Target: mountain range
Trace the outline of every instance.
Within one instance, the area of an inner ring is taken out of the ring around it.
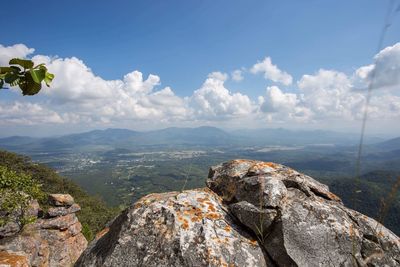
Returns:
[[[121,148],[127,148],[131,149],[146,146],[174,146],[178,145],[193,146],[213,146],[217,147],[230,146],[269,146],[273,145],[288,146],[296,146],[322,144],[355,146],[359,140],[358,134],[341,133],[332,131],[310,130],[295,131],[280,128],[274,129],[250,129],[230,131],[225,131],[219,128],[203,126],[195,128],[179,128],[175,127],[158,130],[141,132],[125,129],[115,129],[95,130],[87,132],[51,137],[39,138],[35,138],[27,136],[13,136],[4,138],[0,138],[0,147],[15,151],[48,151],[78,149],[94,149],[99,150]],[[367,136],[365,140],[367,144],[379,143],[382,148],[395,146],[400,147],[400,138],[387,141],[380,143],[385,140],[380,138]]]

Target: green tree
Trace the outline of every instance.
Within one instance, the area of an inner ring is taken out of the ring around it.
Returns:
[[[33,60],[14,58],[9,61],[10,66],[4,67],[0,67],[0,89],[3,89],[5,84],[9,84],[11,86],[18,86],[22,91],[22,95],[35,95],[41,90],[43,81],[49,87],[51,82],[54,78],[54,74],[49,73],[44,63],[34,66]]]

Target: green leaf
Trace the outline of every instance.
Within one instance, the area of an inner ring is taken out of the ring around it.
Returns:
[[[40,90],[41,88],[41,84],[35,82],[29,72],[28,71],[25,75],[25,79],[23,83],[22,81],[19,85],[23,93],[23,95],[33,95],[37,94]]]
[[[11,66],[9,67],[14,70],[12,71],[15,73],[20,73],[21,71],[21,69],[19,67],[15,66]]]
[[[17,74],[9,72],[9,73],[6,74],[4,80],[5,82],[10,84],[12,83],[20,77]]]
[[[0,89],[2,89],[4,84],[4,80],[2,79],[0,79]]]
[[[20,82],[20,77],[18,77],[18,78],[14,80],[14,81],[9,84],[12,86],[17,86]]]
[[[25,69],[29,69],[33,67],[34,65],[33,61],[29,60],[22,59],[16,58],[14,58],[9,61],[10,66],[11,64],[18,65],[19,65],[25,68]]]
[[[0,74],[5,74],[9,72],[14,72],[14,69],[10,67],[0,67]]]
[[[33,79],[33,81],[39,84],[45,79],[46,75],[46,71],[42,69],[32,69],[28,72],[30,72],[31,76]]]
[[[43,69],[47,71],[47,69],[44,63],[38,65],[34,68],[38,68]]]
[[[55,77],[54,74],[47,72],[46,73],[44,81],[49,88],[50,84],[54,78]]]

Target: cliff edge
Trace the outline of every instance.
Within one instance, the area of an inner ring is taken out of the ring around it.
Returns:
[[[373,219],[345,207],[337,196],[330,192],[327,186],[318,182],[312,178],[282,165],[272,163],[248,160],[234,160],[211,168],[206,184],[208,188],[188,191],[148,195],[123,212],[102,234],[91,243],[78,260],[75,266],[316,266],[400,266],[400,241],[397,236]]]

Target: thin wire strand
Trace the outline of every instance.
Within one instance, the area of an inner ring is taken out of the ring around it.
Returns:
[[[365,134],[366,129],[366,125],[368,118],[368,111],[372,94],[372,91],[374,88],[376,76],[376,71],[378,68],[378,63],[375,59],[375,66],[371,73],[370,82],[368,86],[366,99],[362,122],[360,139],[359,143],[356,163],[355,184],[353,192],[353,207],[355,210],[356,204],[356,198],[355,196],[358,192],[357,184],[361,174],[361,159],[363,150]],[[384,39],[388,29],[389,29],[395,16],[400,10],[400,2],[396,9],[393,8],[395,1],[391,0],[388,7],[387,13],[385,19],[384,25],[381,31],[376,52],[376,54],[380,52],[382,48]]]
[[[356,200],[356,196],[359,192],[358,190],[360,181],[361,169],[361,160],[363,149],[365,133],[366,129],[366,125],[368,118],[368,111],[372,94],[372,91],[374,87],[376,78],[376,74],[378,67],[378,62],[375,57],[374,68],[371,73],[370,82],[368,87],[361,129],[360,140],[358,150],[356,165],[356,171],[354,180],[353,197],[353,209],[356,209],[357,202]],[[383,27],[380,33],[376,54],[377,54],[381,51],[384,39],[388,29],[389,29],[392,24],[393,19],[400,10],[400,2],[397,8],[393,8],[396,1],[390,0]],[[356,250],[356,241],[355,235],[352,235],[352,248],[353,262],[353,266],[358,266],[357,259],[355,258]],[[379,222],[376,223],[379,224]]]

